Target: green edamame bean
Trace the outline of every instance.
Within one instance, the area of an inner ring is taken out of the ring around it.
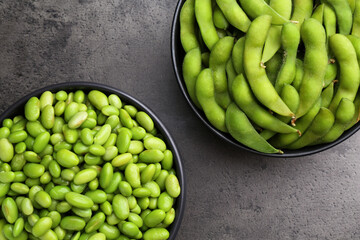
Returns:
[[[73,212],[74,213],[79,216],[83,218],[90,218],[92,215],[92,210],[90,209],[81,209],[73,207],[71,209]]]
[[[144,222],[144,224],[149,227],[154,227],[160,223],[165,219],[166,215],[165,211],[164,211],[160,209],[157,209],[152,211],[145,217]]]
[[[99,232],[103,233],[106,237],[108,239],[115,239],[120,236],[120,232],[117,227],[109,225],[110,224],[105,223],[101,225],[99,229]]]
[[[132,238],[137,236],[138,235],[140,231],[139,229],[134,223],[130,222],[124,222],[120,227],[121,232],[125,234],[127,236],[132,237]]]
[[[166,216],[164,220],[163,219],[163,223],[168,225],[172,224],[175,219],[175,210],[176,209],[172,208],[166,213]]]
[[[161,192],[160,187],[155,181],[150,181],[152,182],[148,182],[144,184],[144,187],[150,190],[151,194],[150,197],[159,197],[159,196]]]
[[[155,175],[156,168],[154,164],[150,164],[148,165],[147,165],[143,171],[142,170],[140,175],[141,177],[141,183],[144,184],[152,180],[154,175]]]
[[[80,111],[80,112],[75,113],[70,119],[68,123],[69,128],[74,129],[78,128],[85,122],[88,117],[88,113],[84,111]]]
[[[120,167],[125,165],[129,163],[132,159],[132,154],[130,153],[124,153],[122,154],[121,154],[114,158],[111,163],[114,167]]]
[[[111,133],[108,139],[104,145],[103,143],[103,147],[108,148],[106,147],[115,146],[117,139],[117,134],[113,133]],[[117,131],[117,130],[118,129],[114,130]]]
[[[66,149],[62,149],[57,152],[56,157],[57,162],[62,166],[67,168],[71,168],[72,167],[78,165],[79,161],[79,160],[78,156],[74,153]]]
[[[129,147],[131,141],[132,135],[131,131],[129,129],[125,128],[120,128],[118,131],[118,133],[116,145],[119,151],[119,153],[126,153]]]
[[[40,218],[35,224],[32,229],[32,233],[35,237],[39,237],[43,235],[49,230],[51,229],[52,223],[52,219],[49,217],[42,217],[44,218]]]
[[[196,28],[195,23],[196,25],[195,12],[195,0],[186,0],[180,12],[180,39],[185,52],[187,52],[194,48],[199,47],[199,44],[196,35]]]
[[[334,54],[336,59],[339,64],[340,70],[339,82],[339,86],[334,97],[329,106],[329,108],[334,114],[342,98],[346,98],[352,101],[355,99],[357,91],[359,87],[360,83],[360,78],[359,80],[360,72],[359,67],[355,50],[351,42],[348,38],[343,35],[337,34],[330,37],[329,42],[330,48]]]
[[[25,111],[24,109],[25,117],[26,119],[30,121],[35,121],[39,118],[40,114],[40,100],[36,97],[31,97],[27,102],[25,105]]]
[[[302,60],[301,60],[297,58],[296,61],[296,70],[295,77],[292,83],[292,84],[297,91],[299,91],[303,76],[304,71],[303,70],[303,64]]]
[[[27,162],[36,163],[40,163],[41,161],[41,160],[40,156],[35,153],[36,152],[31,151],[28,151],[24,152],[24,157]]]
[[[75,172],[73,170],[69,169],[64,169],[61,173],[61,177],[62,179],[67,181],[71,181],[73,180],[75,176]]]
[[[13,229],[13,235],[16,239],[17,236],[18,238],[19,236],[22,232],[24,228],[24,219],[22,218],[18,218],[15,222]]]
[[[60,213],[65,213],[71,210],[72,206],[68,203],[64,201],[63,202],[59,202],[56,206],[56,211],[58,211]]]
[[[34,199],[41,207],[46,208],[50,207],[52,201],[50,196],[47,192],[40,190],[42,191],[39,191],[35,194]]]
[[[55,116],[59,117],[59,116],[63,115],[63,114],[65,111],[66,107],[66,103],[63,101],[59,101],[55,104],[54,108],[54,112]]]
[[[28,216],[32,214],[34,210],[33,205],[30,199],[29,198],[25,198],[21,203],[21,209],[22,213]]]
[[[91,233],[97,231],[100,227],[105,221],[105,214],[101,212],[100,212],[96,214],[87,222],[85,229],[86,234],[87,233]]]
[[[109,124],[110,125],[112,130],[114,131],[115,128],[120,124],[120,120],[118,116],[116,115],[112,115],[108,117],[105,123],[105,124]],[[116,109],[118,108],[113,107]]]
[[[246,115],[250,119],[258,125],[263,128],[271,130],[275,132],[287,133],[296,132],[298,131],[277,118],[260,105],[257,103],[256,99],[253,95],[249,85],[242,74],[237,76],[234,80],[232,88],[235,103],[239,106],[239,107]]]
[[[134,194],[132,195],[138,198],[142,198],[149,197],[151,195],[151,191],[148,189],[143,187],[139,187],[139,188],[134,189],[132,194]]]
[[[85,93],[81,90],[77,90],[74,94],[73,100],[78,103],[83,103],[85,99]]]
[[[113,165],[110,163],[105,163],[100,173],[99,182],[100,182],[100,186],[104,189],[106,189],[111,183],[113,176],[114,171],[113,169]]]
[[[156,197],[152,197],[150,198],[149,199],[149,206],[148,208],[152,210],[156,209],[157,207],[158,198]]]
[[[84,194],[87,196],[92,199],[94,203],[99,204],[103,203],[107,200],[107,196],[105,192],[101,190],[96,190],[92,191],[88,191]]]
[[[55,228],[59,225],[61,220],[61,216],[59,212],[53,211],[52,211],[48,213],[47,216],[48,217],[52,220],[52,223],[51,228]]]
[[[166,192],[162,192],[164,193],[161,193],[158,199],[158,208],[164,210],[162,211],[167,212],[172,208],[174,201],[174,199]]]
[[[72,182],[70,185],[71,190],[76,193],[82,193],[85,189],[87,185],[85,184],[78,185]]]
[[[137,214],[133,213],[130,213],[128,218],[129,222],[132,222],[133,223],[139,228],[143,226],[143,221],[141,217]]]
[[[71,205],[78,208],[83,209],[89,208],[93,206],[94,204],[94,202],[88,197],[79,193],[73,192],[69,192],[65,194],[65,200]]]
[[[155,182],[159,185],[160,189],[163,190],[165,189],[165,181],[168,175],[169,175],[168,171],[163,169],[164,170],[161,170],[157,178],[155,178]]]
[[[10,132],[14,132],[18,131],[23,130],[26,128],[26,124],[28,123],[27,119],[21,118],[23,119],[21,119],[17,122],[15,124],[15,119],[14,121],[14,125],[10,128]],[[33,121],[36,122],[38,121]]]
[[[161,139],[156,137],[151,137],[144,140],[144,147],[147,149],[157,149],[161,151],[165,151],[166,150],[166,146],[165,142]]]
[[[75,129],[71,129],[66,125],[64,125],[62,131],[63,129],[63,134],[66,142],[70,143],[71,144],[75,144],[79,137],[79,132]]]
[[[150,116],[146,113],[142,111],[138,111],[136,114],[136,120],[139,124],[141,126],[148,132],[150,132],[154,130],[154,123]]]
[[[15,143],[19,143],[25,141],[28,136],[27,132],[23,130],[19,130],[21,131],[11,132],[9,136],[8,135],[8,140],[9,142],[14,144]]]
[[[119,184],[119,188],[120,192],[123,196],[128,197],[132,195],[132,189],[131,185],[127,182],[125,181],[121,181]]]
[[[6,127],[2,127],[1,129],[0,127],[0,138],[7,138],[10,134],[10,129]]]
[[[282,100],[269,80],[266,74],[265,70],[261,65],[262,46],[263,46],[269,29],[271,24],[271,17],[267,15],[263,15],[255,19],[251,24],[245,39],[244,56],[244,69],[250,86],[254,94],[259,101],[264,105],[273,111],[281,115],[286,116],[293,116],[293,114],[290,110]]]
[[[29,191],[29,187],[26,185],[22,183],[12,183],[10,187],[12,191],[13,191],[19,194],[27,194]]]
[[[59,91],[55,94],[55,96],[56,100],[60,101],[64,101],[66,100],[68,96],[67,92],[63,91],[65,90],[61,90]]]
[[[349,3],[346,1],[328,0],[327,3],[331,5],[333,8],[336,14],[339,31],[340,34],[342,34],[346,35],[350,33],[352,26],[352,12]]]
[[[161,162],[161,164],[162,168],[166,170],[170,170],[173,166],[173,155],[172,151],[167,149],[167,150],[164,151],[164,158]]]
[[[67,216],[63,218],[62,219],[60,223],[61,228],[62,228],[66,230],[73,231],[80,231],[85,227],[86,223],[83,219],[77,216]]]
[[[141,186],[140,175],[139,169],[137,165],[132,163],[131,163],[127,165],[125,169],[125,177],[126,179],[133,188],[137,188]]]
[[[130,130],[132,134],[132,139],[135,140],[141,140],[145,137],[146,133],[146,130],[142,127],[134,127],[130,129]]]
[[[108,146],[110,147],[106,147],[105,152],[105,153],[102,157],[104,161],[109,161],[113,160],[117,155],[118,157],[118,148],[114,146]]]
[[[26,176],[32,178],[37,178],[41,177],[44,173],[45,171],[45,167],[43,165],[35,163],[28,163],[24,165],[23,171]]]
[[[4,138],[3,138],[1,139],[0,140],[0,160],[4,162],[10,162],[14,155],[14,148],[12,144],[10,143],[8,139]]]
[[[40,118],[41,123],[46,129],[50,129],[53,128],[55,121],[55,111],[53,106],[49,105],[48,105],[42,110]]]
[[[119,184],[122,179],[122,177],[120,173],[121,172],[115,172],[113,175],[113,177],[110,184],[107,188],[104,189],[105,192],[109,194],[110,193],[111,193],[115,192],[118,188]]]
[[[180,195],[180,191],[181,191],[179,182],[176,176],[172,174],[171,174],[166,178],[165,182],[165,186],[166,190],[171,197],[176,198]]]
[[[120,120],[122,125],[130,129],[131,128],[134,126],[133,122],[131,117],[126,110],[122,109],[120,109]]]
[[[237,140],[243,144],[257,150],[262,152],[275,153],[281,153],[281,151],[274,148],[264,139],[258,134],[249,121],[244,113],[233,103],[227,108],[226,114],[226,124],[230,134]]]
[[[104,124],[96,134],[94,137],[94,144],[103,145],[108,139],[111,133],[111,126],[108,124]]]
[[[106,235],[103,233],[96,233],[90,236],[89,237],[87,240],[106,240]]]
[[[103,202],[100,206],[100,208],[105,215],[110,216],[113,212],[112,206],[110,202],[108,201]]]
[[[183,63],[183,76],[187,91],[191,99],[195,105],[199,108],[201,108],[196,96],[196,90],[195,88],[196,84],[196,80],[201,71],[201,52],[199,48],[195,48],[189,51],[188,51],[184,58]]]
[[[65,122],[63,118],[59,117],[55,117],[54,125],[52,129],[52,132],[55,133],[62,133],[62,129],[65,124]]]
[[[128,218],[130,211],[128,200],[123,196],[119,194],[115,195],[113,200],[112,203],[113,210],[116,216],[120,219],[124,220],[127,218]]]
[[[93,106],[99,110],[100,110],[105,106],[109,105],[109,102],[107,96],[103,93],[97,90],[91,90],[88,95],[88,99]]]
[[[116,115],[117,117],[119,114],[119,109],[114,106],[108,105],[109,106],[104,106],[101,110],[102,114],[104,114],[106,116]]]
[[[7,118],[5,119],[4,119],[2,123],[3,127],[9,128],[10,129],[13,125],[14,124],[12,120],[13,119]]]
[[[16,202],[10,197],[8,197],[4,199],[1,206],[3,215],[8,223],[12,224],[13,223],[17,220],[18,216],[18,208]]]
[[[12,159],[10,163],[11,165],[11,169],[14,171],[18,171],[22,170],[24,165],[25,165],[26,161],[24,155],[25,154],[15,154],[15,155]]]
[[[10,183],[14,181],[15,177],[15,173],[11,171],[7,172],[3,171],[4,172],[0,172],[0,182],[3,183]]]
[[[85,128],[81,130],[80,138],[83,144],[88,145],[88,146],[93,144],[94,139],[93,138],[92,132],[89,128]]]
[[[144,148],[144,145],[142,141],[135,140],[131,140],[130,143],[128,150],[128,152],[134,155],[136,155],[142,152]]]
[[[64,114],[64,118],[65,122],[69,122],[72,117],[77,113],[79,112],[79,104],[75,102],[72,102],[68,104],[65,108]]]
[[[33,146],[33,150],[35,153],[39,153],[43,151],[49,142],[50,140],[50,133],[48,132],[42,132],[44,133],[40,133],[35,139]]]
[[[114,106],[119,109],[122,107],[122,102],[120,98],[116,95],[115,94],[111,94],[110,96],[109,94],[108,100],[110,105]]]
[[[94,155],[97,156],[102,156],[104,155],[106,151],[104,147],[98,144],[94,144],[89,147],[89,152]]]
[[[296,113],[296,117],[298,118],[306,114],[311,108],[315,103],[320,96],[323,85],[323,81],[325,74],[327,66],[327,58],[325,30],[322,26],[317,20],[309,18],[310,19],[305,20],[301,28],[301,37],[304,43],[306,51],[305,50],[304,65],[304,74],[299,93],[300,95],[300,104],[298,109]]]
[[[77,173],[74,178],[74,183],[78,185],[84,184],[89,182],[93,180],[97,177],[97,172],[93,169],[84,169]]]
[[[88,117],[80,127],[83,128],[87,128],[92,129],[96,126],[97,122],[97,119],[89,118]]]

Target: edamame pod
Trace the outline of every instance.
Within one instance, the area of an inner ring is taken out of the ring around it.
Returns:
[[[291,19],[292,21],[296,21],[297,23],[296,25],[300,31],[300,29],[304,20],[310,17],[312,13],[313,7],[313,0],[293,0],[293,11]]]
[[[269,80],[274,87],[275,83],[279,71],[282,65],[282,61],[283,55],[282,51],[280,50],[267,62],[266,63],[266,73],[269,79]]]
[[[231,98],[232,93],[231,88],[232,90],[232,85],[233,81],[237,75],[236,71],[235,70],[231,59],[229,59],[226,65],[227,82],[228,87],[228,91],[230,95]]]
[[[340,34],[344,34],[346,35],[350,33],[352,26],[352,12],[349,4],[348,1],[336,0],[327,0],[327,4],[328,2],[333,8],[336,14],[339,31]]]
[[[335,123],[325,136],[324,136],[316,143],[327,143],[332,142],[339,138],[345,130],[353,118],[355,114],[355,106],[353,102],[345,98],[343,98],[339,104],[335,115]]]
[[[232,52],[232,56],[231,54],[233,66],[237,74],[239,74],[244,73],[243,64],[243,57],[245,42],[245,37],[240,37],[242,38],[238,39],[234,45]],[[230,86],[229,89],[231,89]]]
[[[213,47],[219,39],[215,27],[213,23],[212,14],[212,5],[211,0],[195,0],[195,14],[197,22],[199,26],[202,38],[209,50],[212,50]]]
[[[237,2],[236,0],[216,0],[216,2],[219,7],[222,11],[229,23],[238,29],[244,32],[248,32],[247,31],[251,22],[247,15],[246,14],[241,8]]]
[[[184,58],[183,65],[183,76],[187,91],[191,99],[195,105],[199,108],[201,108],[201,107],[196,97],[195,88],[196,84],[196,80],[201,70],[201,53],[199,48],[193,48],[192,50],[188,51]]]
[[[320,96],[314,105],[308,112],[308,113],[296,121],[296,125],[295,128],[299,130],[299,131],[303,133],[309,126],[319,111],[321,106],[321,99]],[[278,134],[272,138],[269,142],[274,146],[280,148],[290,144],[295,141],[300,137],[297,133],[292,133],[290,134]]]
[[[186,53],[187,52],[191,50],[191,49],[199,47],[199,44],[196,35],[196,30],[195,7],[195,0],[187,0],[182,7],[182,8],[180,12],[180,39],[183,47]]]
[[[336,79],[338,67],[337,68],[337,63],[335,63],[329,62],[326,69],[323,86],[325,89],[330,84]]]
[[[233,85],[233,94],[235,102],[239,107],[247,116],[249,118],[261,127],[267,129],[277,132],[286,133],[297,132],[297,130],[283,122],[278,119],[265,109],[257,103],[255,98],[252,94],[251,90],[245,78],[244,78],[242,74],[237,76],[234,80]]]
[[[330,37],[336,33],[336,15],[332,7],[325,3],[324,8],[324,17],[323,22],[326,31],[327,41],[328,41]]]
[[[261,60],[262,50],[264,43],[266,39],[267,33],[271,25],[271,16],[264,15],[255,19],[251,24],[246,36],[245,42],[244,57],[244,69],[249,83],[254,94],[259,101],[267,107],[273,111],[281,115],[286,116],[292,116],[294,115],[282,100],[279,96],[274,87],[269,80],[266,74],[265,68],[261,64]]]
[[[214,46],[210,54],[209,66],[212,71],[215,91],[215,98],[217,102],[222,108],[226,109],[228,105],[231,101],[228,90],[226,72],[226,64],[229,59],[230,58],[234,43],[234,38],[228,36],[219,40]]]
[[[231,103],[228,108],[226,112],[226,125],[229,130],[229,133],[238,141],[246,146],[261,152],[268,153],[282,153],[280,150],[276,149],[270,145],[267,141],[260,136],[254,128],[244,113],[233,103]]]
[[[329,41],[330,47],[335,56],[339,65],[340,71],[339,82],[339,86],[334,97],[329,106],[329,108],[334,114],[342,98],[346,98],[352,101],[354,100],[359,87],[360,81],[360,72],[355,50],[351,42],[348,38],[343,35],[337,34],[331,36]]]
[[[196,87],[196,94],[200,104],[207,118],[212,125],[220,131],[227,132],[225,124],[225,112],[223,108],[219,106],[215,99],[215,89],[213,81],[212,73],[211,69],[203,69],[197,78]]]
[[[353,17],[353,22],[351,35],[358,37],[360,37],[360,2],[357,0],[355,2],[355,7]]]
[[[229,23],[225,17],[223,13],[217,4],[216,6],[215,4],[213,11],[213,19],[215,27],[219,29],[225,30],[229,27]]]
[[[313,12],[312,16],[310,17],[316,19],[318,21],[322,24],[323,23],[324,7],[325,4],[323,3],[319,5],[318,5]]]
[[[284,54],[285,58],[284,62],[280,70],[277,78],[275,84],[275,88],[278,93],[280,93],[282,89],[284,84],[291,84],[295,77],[296,71],[296,59],[298,46],[300,42],[300,34],[294,23],[288,23],[283,26],[281,34],[281,40],[282,46],[285,52]]]
[[[333,98],[334,92],[334,80],[329,86],[325,88],[321,94],[321,106],[327,108],[329,107],[330,103]]]
[[[304,21],[301,28],[301,37],[303,41],[305,46],[304,69],[304,75],[301,84],[299,93],[300,95],[300,104],[298,109],[296,113],[296,117],[298,118],[306,114],[311,108],[319,97],[323,86],[323,81],[325,74],[327,65],[327,61],[326,40],[325,31],[322,25],[315,19],[309,18]]]
[[[333,114],[329,109],[321,107],[319,113],[318,113],[309,127],[301,137],[290,145],[286,146],[287,149],[298,149],[306,146],[316,141],[326,134],[330,130],[334,123],[335,118]]]

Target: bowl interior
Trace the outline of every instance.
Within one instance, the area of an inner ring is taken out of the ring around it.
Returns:
[[[44,91],[56,92],[60,90],[71,91],[82,90],[86,93],[95,89],[103,92],[108,95],[111,94],[115,94],[119,96],[123,102],[125,102],[134,106],[139,110],[145,111],[153,120],[158,131],[163,137],[168,147],[173,153],[174,161],[174,165],[181,188],[181,194],[177,199],[175,205],[176,216],[174,221],[169,228],[170,235],[169,239],[174,239],[180,227],[184,212],[185,206],[185,178],[181,158],[174,141],[167,129],[155,114],[145,105],[133,97],[115,88],[101,84],[85,82],[72,82],[64,83],[52,85],[43,88],[35,91],[25,96],[19,100],[0,115],[0,124],[5,118],[13,117],[19,114],[23,116],[24,106],[30,97],[35,96],[39,97]]]
[[[355,125],[343,133],[340,138],[335,141],[330,143],[313,146],[311,146],[296,150],[292,150],[282,149],[284,152],[284,154],[271,154],[259,152],[248,147],[236,141],[230,134],[221,132],[211,125],[207,119],[204,113],[195,106],[191,100],[187,92],[185,83],[182,76],[182,64],[185,53],[182,47],[180,39],[180,23],[179,19],[180,13],[181,8],[185,1],[186,0],[179,0],[176,9],[173,19],[172,27],[171,32],[171,54],[173,66],[177,81],[180,88],[186,100],[195,113],[210,130],[223,139],[233,145],[242,149],[258,154],[265,156],[276,157],[297,157],[309,155],[317,153],[323,151],[332,147],[342,142],[354,134],[360,127],[360,122]]]

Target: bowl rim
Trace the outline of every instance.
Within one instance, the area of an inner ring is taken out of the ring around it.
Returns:
[[[191,100],[187,92],[186,87],[182,75],[182,62],[177,55],[180,53],[185,53],[181,45],[180,38],[180,12],[182,6],[186,0],[178,0],[173,18],[171,29],[171,42],[170,46],[171,50],[171,56],[173,68],[176,78],[179,87],[181,91],[187,102],[200,120],[214,133],[222,139],[234,146],[247,151],[260,155],[268,157],[281,158],[288,158],[301,157],[310,155],[322,152],[335,146],[341,143],[350,137],[358,131],[360,127],[360,122],[356,123],[354,126],[347,130],[336,140],[330,143],[322,144],[313,146],[309,146],[298,150],[291,150],[283,149],[284,153],[283,154],[273,153],[263,153],[250,148],[238,142],[227,133],[223,133],[210,124],[203,112],[199,110]]]
[[[139,110],[146,112],[153,120],[157,129],[164,137],[165,141],[172,152],[174,157],[174,165],[181,188],[181,192],[178,198],[177,197],[175,206],[176,212],[175,219],[168,229],[170,234],[169,239],[175,239],[178,232],[184,215],[186,198],[186,183],[184,169],[180,153],[173,138],[165,126],[150,108],[134,97],[114,87],[99,83],[87,82],[64,82],[62,83],[52,84],[33,91],[30,93],[22,97],[13,104],[8,107],[4,112],[0,114],[0,124],[6,118],[13,116],[20,110],[18,109],[25,104],[30,97],[39,96],[45,91],[55,92],[61,90],[69,91],[70,90],[98,90],[110,94],[117,94],[121,99],[123,103],[132,104]]]

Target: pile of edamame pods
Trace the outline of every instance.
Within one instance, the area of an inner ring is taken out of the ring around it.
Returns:
[[[0,130],[0,239],[20,240],[29,239],[52,240],[73,239],[86,240],[169,239],[168,227],[172,224],[175,218],[174,204],[181,191],[178,179],[173,168],[173,155],[157,132],[153,121],[149,115],[133,106],[125,103],[115,94],[107,95],[97,90],[92,90],[87,94],[81,90],[66,92],[61,90],[54,93],[47,91],[43,92],[40,97],[31,97],[24,106],[24,114],[5,119]]]
[[[255,150],[266,153],[284,153],[279,149],[299,149],[307,146],[332,142],[339,138],[343,132],[357,123],[359,119],[360,94],[358,91],[360,80],[359,66],[360,62],[360,0],[323,0],[319,1],[307,0],[185,0],[180,12],[180,40],[185,53],[182,68],[183,77],[189,97],[196,106],[203,111],[209,121],[216,129],[229,134],[239,142]]]

